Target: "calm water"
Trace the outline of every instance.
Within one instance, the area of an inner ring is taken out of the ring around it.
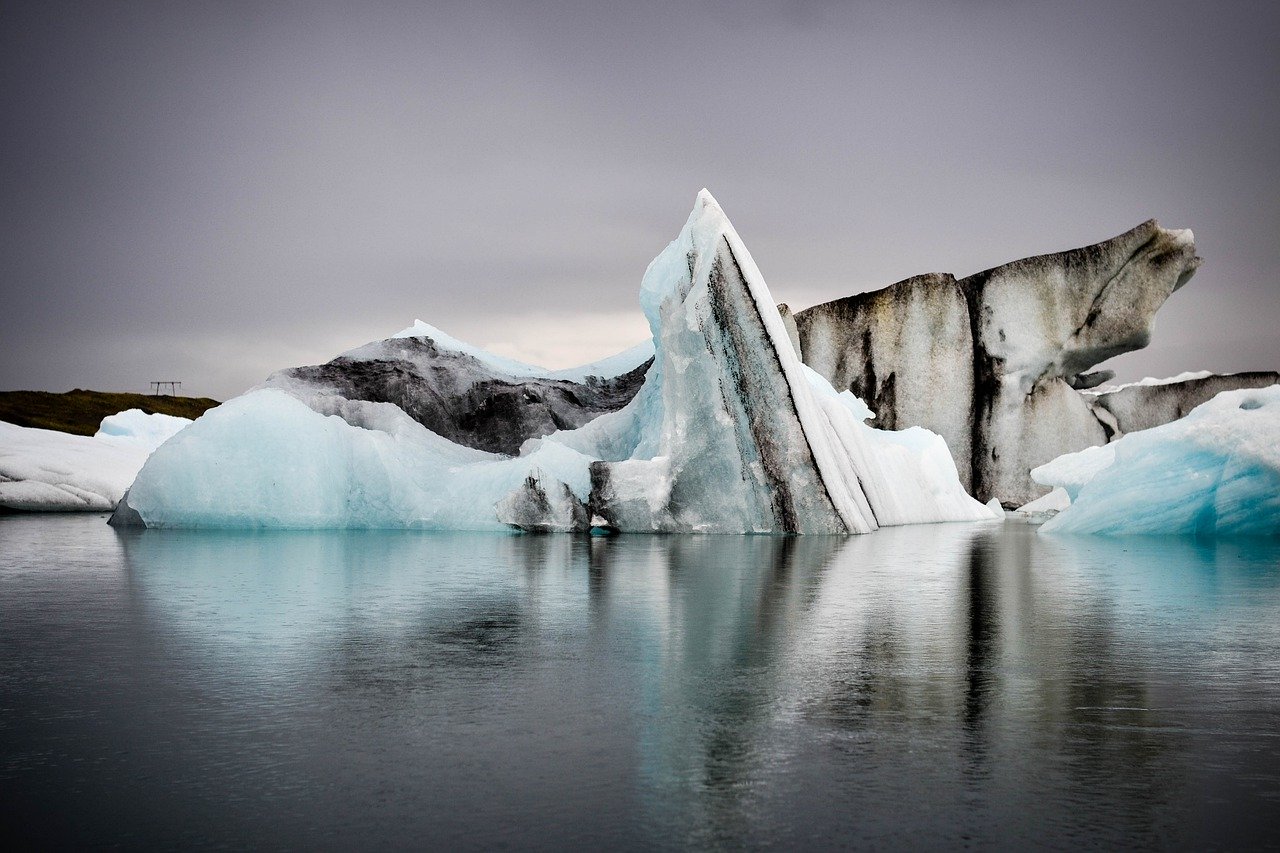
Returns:
[[[0,517],[0,805],[10,834],[63,843],[137,846],[376,847],[866,847],[1055,846],[1265,847],[1280,844],[1280,543],[1049,539],[1020,524],[918,526],[851,538],[621,537],[611,539],[394,533],[116,533],[98,516]]]

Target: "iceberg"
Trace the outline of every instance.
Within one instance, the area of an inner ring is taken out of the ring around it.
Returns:
[[[566,371],[548,371],[486,353],[419,322],[395,337],[351,351],[323,366],[282,371],[258,388],[209,412],[151,455],[112,521],[151,527],[420,528],[488,530],[749,533],[864,533],[889,524],[992,519],[999,514],[966,494],[943,439],[925,430],[882,431],[864,423],[871,411],[849,391],[841,393],[800,361],[787,325],[749,252],[710,193],[703,191],[679,236],[651,263],[642,281],[640,297],[654,340],[602,363]]]
[[[1018,508],[1014,511],[1015,515],[1026,519],[1042,521],[1057,514],[1070,505],[1071,498],[1066,490],[1059,485],[1045,495]]]
[[[94,438],[108,440],[116,445],[136,447],[151,452],[191,423],[191,419],[159,413],[147,413],[135,407],[103,418]]]
[[[104,418],[97,433],[91,437],[0,422],[0,508],[25,511],[113,511],[152,451],[190,423],[189,419],[131,409]]]
[[[1071,503],[1040,527],[1042,532],[1110,534],[1280,535],[1280,384],[1258,389],[1223,391],[1179,420],[1129,434],[1110,444],[1064,455],[1030,472],[1035,482],[1064,490]]]
[[[250,391],[209,412],[152,454],[116,514],[115,522],[134,521],[152,527],[297,528],[421,528],[475,530],[503,530],[494,513],[494,503],[540,466],[576,483],[585,497],[588,459],[560,445],[515,459],[463,446],[431,432],[392,404],[349,400],[335,415],[317,412],[301,400],[277,388]]]
[[[801,358],[840,390],[849,389],[869,404],[881,425],[891,428],[922,426],[942,435],[954,456],[962,482],[981,500],[997,499],[1010,508],[1041,496],[1045,491],[1028,476],[1030,469],[1066,453],[1105,443],[1130,432],[1174,420],[1222,390],[1272,384],[1279,378],[1274,372],[1214,376],[1192,373],[1173,382],[1110,390],[1099,388],[1113,373],[1091,368],[1117,355],[1147,346],[1157,312],[1169,296],[1189,281],[1200,264],[1191,230],[1167,230],[1152,219],[1112,239],[1077,249],[1015,261],[960,279],[942,272],[916,276],[873,292],[857,294],[801,310],[793,316]]]

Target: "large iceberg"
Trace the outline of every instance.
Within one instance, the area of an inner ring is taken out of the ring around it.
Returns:
[[[1180,420],[1129,434],[1112,443],[1065,455],[1033,470],[1030,475],[1039,483],[1064,490],[1071,504],[1041,526],[1043,532],[1114,534],[1280,535],[1280,384],[1264,388],[1221,392]]]
[[[112,511],[153,450],[190,423],[188,419],[161,414],[147,414],[137,408],[103,418],[98,433],[91,437],[0,422],[0,508],[27,511]]]
[[[860,533],[885,525],[994,518],[997,514],[965,493],[943,439],[920,428],[892,433],[867,426],[868,409],[849,392],[837,393],[825,379],[803,365],[757,266],[715,200],[704,190],[680,235],[650,266],[642,282],[641,299],[654,341],[597,366],[555,373],[501,359],[421,324],[319,367],[283,371],[263,386],[210,412],[158,450],[145,465],[113,520],[155,527],[403,527],[548,531]]]

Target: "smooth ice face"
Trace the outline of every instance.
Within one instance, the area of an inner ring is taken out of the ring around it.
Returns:
[[[1032,478],[1045,485],[1063,487],[1072,499],[1071,505],[1041,527],[1044,532],[1119,534],[1229,534],[1280,535],[1280,384],[1264,388],[1222,392],[1178,421],[1127,435],[1110,445],[1060,457],[1032,471]]]
[[[0,422],[0,507],[26,511],[112,511],[153,450],[192,421],[187,419],[158,414],[149,415],[136,408],[103,418],[98,434],[92,437],[18,426]]]
[[[243,395],[209,412],[154,453],[130,490],[125,504],[147,527],[396,528],[503,530],[493,505],[540,468],[577,487],[582,498],[588,493],[588,459],[562,446],[552,446],[518,459],[466,448],[430,432],[393,405],[346,401],[342,414],[321,414],[281,390],[263,389]]]

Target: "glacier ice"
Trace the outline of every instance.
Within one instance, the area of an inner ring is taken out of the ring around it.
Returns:
[[[136,408],[104,418],[97,433],[92,437],[26,427],[0,422],[0,507],[26,511],[112,511],[152,451],[191,422],[187,419],[160,414],[147,414]]]
[[[153,451],[192,422],[191,419],[159,413],[147,413],[135,407],[103,418],[94,438],[109,439],[116,444],[134,446],[149,451]]]
[[[1065,455],[1033,470],[1030,475],[1040,484],[1065,489],[1071,504],[1041,527],[1044,532],[1116,534],[1245,534],[1280,535],[1280,384],[1259,389],[1244,389],[1221,392],[1182,419],[1127,435],[1111,444]]]
[[[563,446],[553,445],[524,457],[508,457],[465,447],[431,432],[392,404],[347,400],[340,412],[325,415],[280,389],[266,388],[249,392],[205,414],[189,428],[157,450],[129,490],[127,505],[149,527],[204,527],[504,529],[494,515],[494,503],[541,467],[576,485],[586,497],[588,459]]]
[[[1015,261],[959,280],[950,274],[934,273],[911,278],[874,292],[856,294],[795,313],[801,357],[839,389],[850,389],[869,404],[885,427],[923,426],[942,435],[953,453],[962,480],[981,501],[997,497],[1007,506],[1023,504],[1044,492],[1028,475],[1029,470],[1062,454],[1105,442],[1135,427],[1118,426],[1103,397],[1080,393],[1110,379],[1109,371],[1087,372],[1097,363],[1148,344],[1156,312],[1172,292],[1188,281],[1200,263],[1191,231],[1168,230],[1151,220],[1121,235],[1093,246]],[[1173,399],[1178,393],[1170,387],[1139,401],[1140,418],[1169,420],[1190,410],[1152,401]],[[1248,375],[1219,381],[1214,390],[1260,384]],[[1126,393],[1106,399],[1119,402],[1138,398]]]
[[[1260,371],[1229,374],[1216,374],[1209,371],[1196,371],[1162,379],[1149,377],[1139,381],[1115,386],[1105,386],[1082,392],[1095,413],[1111,432],[1112,441],[1128,433],[1147,429],[1176,420],[1223,391],[1250,388],[1261,388],[1280,382],[1280,374],[1269,371]]]
[[[640,297],[654,341],[600,364],[567,371],[548,371],[488,354],[419,322],[394,338],[362,347],[319,367],[283,371],[259,388],[206,414],[151,456],[118,511],[116,521],[158,527],[423,527],[427,528],[746,533],[858,533],[893,524],[994,518],[994,511],[966,495],[942,438],[918,427],[898,433],[874,429],[863,422],[870,411],[850,392],[839,393],[798,359],[788,327],[751,256],[715,200],[704,190],[679,237],[651,263],[642,282]]]
[[[1070,505],[1071,499],[1066,489],[1060,486],[1056,486],[1045,495],[1015,509],[1016,515],[1033,519],[1049,517],[1058,513]]]

